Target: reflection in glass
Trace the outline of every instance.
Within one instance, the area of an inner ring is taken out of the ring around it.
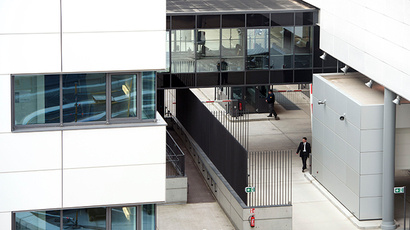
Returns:
[[[307,68],[312,67],[312,46],[311,42],[312,30],[313,27],[307,26],[305,27],[295,27],[294,47],[295,57],[295,68]]]
[[[293,57],[292,52],[293,43],[292,41],[294,36],[293,33],[293,27],[271,27],[270,38],[271,45],[270,49],[271,59],[270,63],[271,69],[281,69],[292,68]]]
[[[170,70],[170,44],[169,35],[169,31],[167,31],[166,34],[166,70],[164,71],[169,72]]]
[[[155,72],[143,72],[142,77],[142,101],[143,99],[142,108],[142,119],[155,119],[155,112],[156,114],[155,106],[156,108],[155,99],[155,94],[156,96],[155,87]]]
[[[14,76],[14,95],[15,123],[17,125],[42,124],[53,123],[60,123],[60,106],[59,75],[35,75],[31,76]]]
[[[136,207],[121,207],[117,208],[112,208],[111,211],[112,225],[111,223],[112,228],[110,229],[115,230],[136,230],[137,221],[136,212]]]
[[[224,60],[227,63],[226,68],[219,68],[223,71],[244,71],[244,55],[245,33],[245,29],[237,28],[232,29],[222,29],[222,42],[221,53],[222,57],[221,62]]]
[[[112,75],[111,78],[111,118],[137,117],[137,82],[136,84],[137,75],[130,74],[128,75]]]
[[[106,75],[101,73],[102,74],[67,74],[63,75],[63,122],[67,123],[72,122],[105,121],[106,117]]]
[[[195,41],[194,30],[172,30],[171,33],[171,69],[172,73],[180,73],[184,72],[187,73],[191,72],[195,72]]]
[[[144,205],[142,206],[142,210],[141,217],[142,215],[141,224],[142,230],[155,230],[156,226],[155,222],[155,214],[156,216],[155,209],[155,205],[153,204],[147,204],[149,205]]]
[[[269,49],[268,51],[269,44],[268,29],[248,29],[247,34],[248,38],[247,39],[247,69],[268,69],[269,65]]]
[[[72,229],[95,230],[106,230],[106,208],[91,208],[87,209],[83,209],[63,210],[63,229]]]
[[[222,15],[222,28],[235,27],[244,27],[245,25],[245,15],[243,14],[229,14],[225,15]]]
[[[219,61],[220,51],[220,29],[202,29],[197,31],[197,72],[210,72],[217,71],[217,65]]]
[[[15,229],[18,230],[36,229],[47,230],[59,230],[60,228],[60,211],[35,211],[31,212],[20,212],[15,214]]]

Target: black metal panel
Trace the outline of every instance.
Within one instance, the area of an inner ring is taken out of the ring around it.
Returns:
[[[312,78],[313,72],[312,74],[312,69],[306,69],[304,70],[295,70],[295,83],[307,83],[312,82]]]
[[[313,25],[313,12],[302,12],[300,13],[295,13],[295,24],[296,26],[301,25]]]
[[[177,89],[177,118],[206,154],[212,162],[221,173],[242,200],[246,203],[246,194],[244,189],[247,185],[247,152],[237,140],[232,135],[199,100],[189,89]]]
[[[195,17],[194,15],[190,15],[188,16],[172,16],[172,29],[194,29],[195,27]]]
[[[222,28],[232,28],[241,27],[245,27],[245,14],[233,14],[231,15],[222,15]]]
[[[204,87],[215,86],[219,86],[220,82],[220,74],[218,73],[198,73],[197,76],[197,87]]]
[[[244,72],[222,72],[221,75],[222,76],[221,80],[221,84],[224,85],[243,85],[244,83]]]
[[[220,15],[198,15],[197,18],[197,28],[220,28]]]
[[[293,26],[294,24],[294,13],[272,13],[271,16],[271,26]]]
[[[171,78],[170,74],[161,73],[157,73],[157,88],[169,88],[170,86],[170,78]]]
[[[246,75],[246,84],[251,84],[268,85],[269,83],[269,71],[248,71]]]
[[[247,24],[247,26],[250,27],[269,26],[269,14],[247,14],[247,20],[246,18]]]
[[[195,87],[195,74],[193,73],[188,73],[184,74],[172,74],[171,79],[172,83],[171,87],[175,88],[182,87],[180,88],[187,87]]]

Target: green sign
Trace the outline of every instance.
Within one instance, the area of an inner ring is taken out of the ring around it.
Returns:
[[[255,187],[246,187],[245,190],[246,194],[247,193],[255,192]]]
[[[404,193],[404,187],[395,187],[394,190],[394,194],[399,194]]]

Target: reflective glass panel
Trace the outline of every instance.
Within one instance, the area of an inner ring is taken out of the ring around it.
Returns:
[[[131,74],[127,75],[111,75],[111,118],[137,117],[137,81],[136,83],[137,75]]]
[[[106,230],[106,208],[91,208],[87,209],[81,209],[63,210],[63,229],[72,229],[95,230]]]
[[[142,101],[143,99],[142,108],[142,119],[154,119],[156,118],[155,113],[156,113],[155,94],[156,96],[155,87],[155,81],[156,77],[155,76],[155,72],[143,72],[142,77]]]
[[[106,75],[102,73],[100,74],[67,74],[63,75],[63,122],[67,123],[72,122],[79,122],[102,121],[106,121]]]
[[[224,60],[227,65],[221,65],[221,68],[217,69],[223,71],[244,71],[244,60],[245,54],[244,50],[245,40],[245,29],[237,28],[231,29],[222,29],[222,33],[221,64]]]
[[[170,44],[169,33],[171,32],[167,31],[166,34],[166,70],[164,71],[169,72],[170,70]]]
[[[313,12],[302,12],[300,13],[295,13],[295,25],[313,25]]]
[[[111,229],[114,230],[136,230],[137,228],[137,224],[136,207],[120,207],[118,208],[112,208],[111,211]]]
[[[60,211],[34,211],[32,212],[20,212],[15,214],[15,229],[18,230],[36,229],[47,230],[60,230]]]
[[[220,73],[200,73],[202,74],[197,74],[197,87],[218,86],[216,85],[219,85],[221,80],[220,77]]]
[[[14,76],[14,100],[15,124],[18,125],[41,124],[56,123],[60,123],[60,109],[59,102],[60,104],[59,75],[35,75],[31,76]]]
[[[247,29],[247,56],[246,61],[247,65],[247,69],[268,69],[269,65],[269,34],[268,29]]]
[[[270,44],[271,42],[270,51],[271,56],[270,65],[271,69],[281,69],[292,68],[293,58],[293,38],[294,36],[293,31],[293,27],[272,27],[270,33]]]
[[[245,25],[245,15],[243,14],[234,15],[236,14],[231,15],[229,14],[227,15],[222,15],[222,26],[223,28],[234,27],[244,27]]]
[[[293,26],[294,24],[294,13],[275,13],[271,14],[271,26]]]
[[[311,41],[313,30],[312,32],[312,27],[308,26],[306,27],[295,27],[294,47],[295,59],[295,68],[307,68],[312,67],[312,45]]]
[[[197,18],[197,28],[219,28],[220,26],[220,15],[198,15]]]
[[[203,29],[197,31],[197,72],[213,72],[218,70],[218,65],[220,54],[220,29]]]
[[[247,25],[248,27],[265,26],[269,26],[269,20],[270,22],[269,15],[270,14],[247,14]]]
[[[142,210],[141,217],[142,215],[141,224],[142,230],[155,230],[156,227],[155,222],[155,215],[156,217],[155,209],[155,205],[153,204],[147,204],[149,205],[144,205],[142,206]]]
[[[171,33],[171,73],[184,73],[195,72],[195,41],[194,30],[172,30]]]
[[[171,20],[172,29],[194,29],[195,27],[195,16],[172,16],[171,18],[172,22]]]

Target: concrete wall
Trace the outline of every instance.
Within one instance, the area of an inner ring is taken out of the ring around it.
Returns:
[[[410,57],[410,42],[407,41],[410,34],[410,1],[398,0],[393,1],[383,0],[378,1],[348,0],[343,1],[333,0],[303,0],[321,9],[319,18],[320,28],[320,48],[326,52],[357,70],[363,74],[401,95],[407,99],[410,99],[410,91],[407,89],[410,84],[410,66],[406,57]]]
[[[41,73],[70,72],[99,71],[134,70],[152,70],[165,68],[165,21],[166,0],[143,1],[123,0],[116,1],[110,0],[101,1],[97,0],[62,0],[60,6],[60,1],[48,0],[31,1],[27,0],[3,0],[0,4],[0,74]]]
[[[188,178],[186,177],[177,177],[173,178],[167,178],[166,181],[166,203],[169,204],[181,204],[187,203],[188,185]]]
[[[174,130],[180,130],[176,132],[186,141],[187,145],[192,147],[189,148],[191,154],[199,168],[203,169],[201,172],[218,202],[236,229],[241,230],[248,230],[255,229],[250,227],[248,219],[251,215],[254,215],[256,224],[254,228],[265,229],[270,229],[274,226],[275,229],[289,230],[292,229],[292,206],[272,207],[257,207],[253,209],[254,213],[251,214],[252,207],[248,207],[239,197],[209,159],[199,146],[185,130],[184,128],[177,128],[178,124],[174,123]]]
[[[319,75],[314,75],[313,82],[313,145],[312,175],[344,205],[354,215],[361,220],[381,218],[381,205],[383,130],[383,104],[363,104]],[[404,104],[397,107],[396,154],[396,169],[410,169],[410,163],[407,150],[410,146],[410,125],[407,117],[409,113],[410,104]],[[318,105],[317,101],[326,99],[326,105]],[[346,113],[346,120],[340,121],[339,116]]]
[[[381,198],[382,164],[383,105],[363,105],[321,77],[314,74],[313,85],[313,143],[312,175],[322,184],[349,210],[360,220],[381,218]],[[326,105],[318,105],[317,101],[326,99]],[[339,121],[340,115],[345,113],[347,118],[343,121]]]

